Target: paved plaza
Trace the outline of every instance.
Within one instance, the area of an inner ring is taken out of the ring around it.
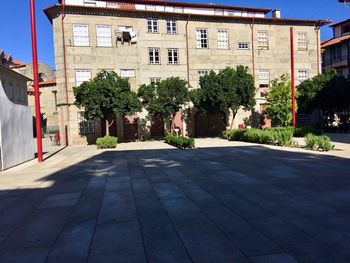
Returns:
[[[262,263],[331,262],[338,263],[350,261],[350,155],[339,149],[331,153],[316,153],[309,151],[226,141],[218,139],[203,139],[195,141],[199,149],[180,150],[160,142],[142,142],[118,145],[117,150],[101,151],[94,146],[74,146],[63,149],[40,165],[33,161],[0,173],[0,262],[28,262],[32,263],[49,262],[133,262],[137,263],[148,262],[245,262]]]

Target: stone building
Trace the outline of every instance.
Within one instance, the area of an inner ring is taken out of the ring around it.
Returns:
[[[25,76],[14,71],[9,68],[12,62],[12,57],[0,51],[0,171],[34,158],[34,149],[32,127],[32,116],[30,107],[28,107],[27,90],[27,82],[31,80]]]
[[[322,42],[322,69],[325,70],[329,68],[333,68],[337,71],[338,75],[344,76],[346,77],[350,76],[350,19],[343,21],[339,22],[332,25],[331,26],[333,30],[333,38]]]
[[[38,64],[39,79],[40,101],[41,110],[42,118],[42,125],[44,133],[51,133],[59,130],[59,123],[57,103],[57,90],[56,83],[55,70],[50,66],[40,61]],[[33,75],[33,63],[26,63],[16,60],[15,59],[11,65],[10,65],[13,70],[32,79]],[[33,83],[31,80],[28,84],[28,105],[32,108],[33,118],[35,118],[35,100]],[[35,122],[32,123],[35,125]],[[35,126],[34,131],[35,133]]]
[[[72,87],[92,78],[102,69],[113,70],[122,76],[128,78],[133,90],[137,90],[140,85],[158,81],[173,76],[178,76],[188,81],[191,87],[197,88],[200,77],[207,74],[211,70],[218,71],[228,66],[233,67],[240,65],[248,66],[255,79],[257,103],[253,112],[240,111],[235,118],[234,127],[259,118],[266,102],[264,95],[268,90],[271,80],[290,72],[290,27],[293,27],[295,40],[295,74],[297,82],[301,81],[320,73],[320,39],[319,30],[321,26],[330,22],[323,20],[282,19],[278,10],[206,4],[149,0],[116,0],[112,1],[74,0],[65,0],[44,10],[53,25],[57,81],[57,96],[60,119],[60,130],[71,144],[86,142],[86,137],[93,138],[101,134],[100,122],[84,120],[84,112],[73,106],[74,96]],[[177,123],[181,132],[186,135],[197,136],[215,135],[220,132],[217,127],[230,126],[228,115],[224,116],[204,116],[196,112],[187,118],[179,112]],[[114,131],[121,139],[145,138],[143,131],[150,131],[147,135],[152,137],[152,127],[160,124],[155,121],[150,123],[143,121],[145,112],[122,119],[118,117]]]

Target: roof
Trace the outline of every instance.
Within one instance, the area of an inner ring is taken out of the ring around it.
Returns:
[[[14,74],[19,77],[25,79],[26,81],[30,81],[33,80],[29,78],[9,68],[5,66],[0,64],[0,69],[1,69],[10,73]]]
[[[56,77],[54,77],[45,81],[39,82],[39,86],[42,87],[51,86],[55,86],[56,84]]]
[[[321,43],[321,48],[323,48],[337,44],[349,39],[350,39],[350,35],[346,35],[344,36],[338,37],[327,40]]]
[[[212,3],[201,3],[185,2],[162,0],[119,0],[118,2],[130,3],[135,4],[147,4],[168,5],[186,7],[208,8],[228,9],[233,10],[231,9],[238,10],[256,12],[262,12],[266,14],[267,13],[273,10],[269,8],[254,8],[238,6],[225,5]],[[109,2],[117,2],[114,0],[104,0],[102,1]],[[59,0],[60,5],[62,2],[62,0]]]
[[[343,24],[350,23],[350,19],[346,19],[348,20],[344,20],[337,23],[335,23],[329,26],[331,27],[335,27]]]
[[[192,20],[205,17],[211,19],[211,20],[215,19],[222,20],[222,19],[234,21],[244,21],[253,22],[282,24],[293,25],[313,25],[322,26],[331,23],[331,20],[316,20],[300,19],[278,18],[266,18],[254,17],[234,16],[212,15],[196,14],[178,13],[140,10],[135,11],[135,9],[117,9],[101,7],[81,6],[66,5],[64,8],[66,13],[74,13],[81,14],[84,9],[88,15],[94,15],[96,14],[105,15],[109,13],[112,14],[123,12],[128,13],[129,16],[136,16],[136,14],[143,14],[149,16],[155,15],[155,13],[161,15],[169,15],[173,16],[182,17],[186,19],[190,18]],[[52,19],[58,16],[62,10],[62,5],[54,5],[45,9],[44,11],[49,20],[52,22]],[[145,0],[141,2],[152,1],[150,0]],[[153,3],[156,0],[152,0]]]

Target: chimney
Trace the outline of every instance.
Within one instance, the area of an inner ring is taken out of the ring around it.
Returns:
[[[281,11],[278,9],[276,9],[272,11],[272,18],[281,18]]]

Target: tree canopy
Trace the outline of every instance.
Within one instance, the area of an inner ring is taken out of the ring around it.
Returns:
[[[291,84],[289,76],[283,74],[279,79],[275,79],[271,82],[271,86],[270,90],[267,95],[267,105],[264,112],[268,118],[270,118],[273,126],[282,126],[284,127],[292,125],[292,103]],[[297,102],[295,108],[297,111]],[[297,97],[298,95],[296,92],[295,96]]]
[[[170,77],[160,82],[155,84],[145,85],[140,86],[138,93],[143,105],[148,112],[149,116],[152,117],[157,114],[161,114],[166,121],[170,122],[171,130],[171,134],[173,131],[173,119],[176,114],[189,99],[188,85],[186,81],[181,79],[178,77]]]
[[[248,73],[248,67],[241,66],[237,66],[236,69],[228,67],[218,73],[218,74],[213,71],[210,72],[209,75],[205,76],[200,79],[200,88],[196,89],[191,92],[191,99],[197,109],[203,112],[214,112],[231,110],[233,114],[232,124],[239,108],[242,107],[246,110],[252,109],[255,104],[255,90],[253,76]]]
[[[101,71],[101,72],[97,74],[95,78],[89,81],[85,81],[80,86],[72,88],[76,99],[75,103],[79,108],[83,107],[87,118],[92,119],[98,117],[106,120],[106,134],[108,135],[109,124],[107,118],[110,113],[114,114],[117,116],[131,115],[141,110],[141,104],[135,92],[131,91],[128,79],[122,78],[114,72]]]

